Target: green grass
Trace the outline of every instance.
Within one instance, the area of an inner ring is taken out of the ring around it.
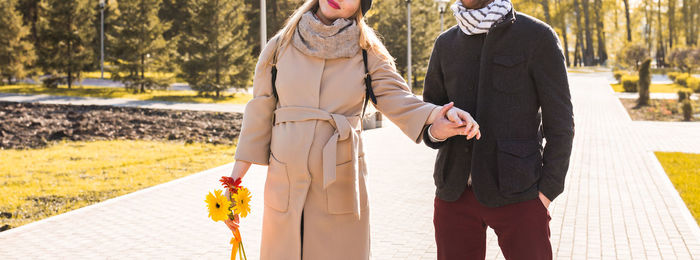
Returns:
[[[0,92],[5,93],[36,94],[41,94],[71,96],[109,98],[121,98],[143,100],[203,103],[242,104],[246,104],[252,97],[252,95],[245,93],[230,94],[225,92],[220,93],[222,96],[218,98],[212,97],[197,96],[197,92],[188,90],[148,90],[144,93],[140,93],[136,94],[123,88],[104,87],[92,86],[74,86],[69,90],[66,85],[62,85],[57,88],[47,88],[41,85],[35,84],[20,84],[12,85],[0,86]]]
[[[655,154],[661,163],[666,173],[684,201],[697,222],[700,223],[700,154],[695,154],[675,152],[655,152]]]
[[[679,85],[675,84],[651,84],[650,89],[650,93],[677,93],[678,90],[683,87]],[[624,92],[624,90],[621,84],[610,84],[614,91],[617,92]]]
[[[12,219],[0,218],[0,226],[7,224],[14,227],[72,210],[168,181],[232,162],[236,146],[197,143],[145,141],[131,140],[114,140],[110,141],[76,142],[62,141],[43,149],[24,149],[0,150],[0,211],[13,213]]]

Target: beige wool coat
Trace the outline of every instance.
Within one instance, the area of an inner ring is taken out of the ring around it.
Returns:
[[[273,37],[263,50],[255,69],[253,98],[246,106],[235,159],[269,166],[265,185],[261,253],[261,259],[354,259],[368,259],[370,248],[369,213],[366,180],[368,174],[362,149],[360,117],[365,93],[364,77],[365,73],[361,50],[352,58],[322,59],[304,54],[291,44],[281,48],[277,55],[277,76],[276,85],[279,96],[279,102],[272,96],[271,67],[266,62],[275,48],[277,37]],[[416,143],[420,143],[423,127],[439,115],[439,106],[424,102],[412,94],[402,78],[389,63],[369,51],[368,64],[373,89],[378,101],[377,109],[398,125],[403,132]],[[303,242],[300,236],[303,210]]]

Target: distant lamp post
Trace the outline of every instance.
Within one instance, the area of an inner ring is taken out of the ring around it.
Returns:
[[[106,6],[105,0],[101,0],[99,1],[99,5],[101,20],[101,57],[100,61],[101,63],[101,79],[104,79],[104,14],[105,4]]]
[[[435,0],[435,3],[436,1],[438,5],[438,9],[440,16],[440,32],[443,32],[444,30],[444,21],[443,19],[445,11],[446,13],[447,4],[451,1],[449,0]]]
[[[409,88],[413,89],[412,78],[412,71],[411,52],[412,54],[411,47],[411,0],[405,0],[407,5],[407,81]]]

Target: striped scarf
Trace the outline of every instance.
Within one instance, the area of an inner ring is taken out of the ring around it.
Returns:
[[[461,30],[468,35],[486,33],[493,24],[504,17],[512,8],[512,6],[509,0],[495,0],[486,6],[480,9],[469,9],[463,6],[461,0],[456,0],[456,1],[451,7],[451,8]]]

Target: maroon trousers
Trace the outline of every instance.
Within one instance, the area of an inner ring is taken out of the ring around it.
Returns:
[[[452,202],[442,200],[436,197],[434,205],[434,221],[438,260],[453,260],[484,259],[486,252],[486,230],[487,226],[491,227],[498,236],[498,243],[505,258],[509,260],[528,259],[552,259],[549,223],[551,219],[549,212],[539,198],[494,208],[490,208],[482,205],[476,200],[471,187],[468,187],[457,201]]]

